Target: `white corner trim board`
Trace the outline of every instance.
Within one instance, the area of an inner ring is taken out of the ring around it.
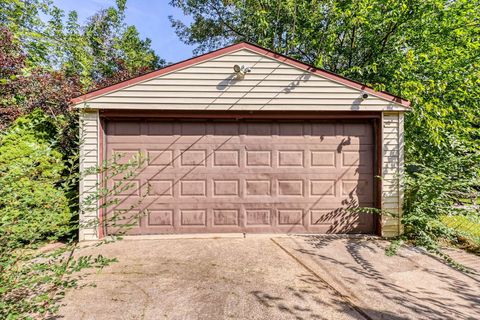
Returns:
[[[404,125],[404,113],[383,113],[382,139],[383,143],[382,168],[382,208],[398,217],[392,217],[384,216],[383,221],[382,232],[384,236],[394,236],[402,233],[402,227],[400,222],[402,215],[403,192],[404,156],[404,135],[403,131]]]
[[[99,166],[99,114],[98,110],[84,111],[80,113],[80,135],[81,139],[80,150],[80,173],[81,177],[79,190],[80,194],[80,229],[79,238],[81,241],[86,240],[94,240],[98,239],[98,235],[96,226],[98,223],[98,217],[99,213],[97,204],[86,206],[86,203],[89,197],[95,197],[98,192],[98,182],[101,180],[98,174],[86,174],[88,170],[96,170]]]

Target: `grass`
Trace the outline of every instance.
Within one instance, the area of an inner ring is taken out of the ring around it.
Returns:
[[[478,254],[480,254],[480,216],[443,216],[441,219],[443,223],[457,231],[460,235],[457,240],[458,242],[458,246],[471,252]]]
[[[460,232],[478,239],[480,242],[480,220],[477,216],[477,218],[466,216],[443,216],[442,221],[448,226]]]

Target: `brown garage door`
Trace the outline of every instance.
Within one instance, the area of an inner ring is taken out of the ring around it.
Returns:
[[[124,177],[134,189],[119,191],[107,200],[116,200],[116,204],[107,209],[107,233],[112,234],[118,232],[117,226],[127,222],[132,224],[127,233],[138,234],[218,232],[280,232],[319,233],[374,232],[374,218],[368,214],[353,213],[348,207],[373,207],[373,164],[374,142],[371,122],[310,121],[296,122],[270,121],[266,122],[244,121],[227,122],[217,121],[162,121],[140,120],[132,121],[116,120],[106,122],[106,140],[107,158],[115,156],[122,158],[117,162],[124,162],[134,155],[140,153],[147,156],[149,162],[137,170],[133,175]],[[109,189],[122,184],[122,175],[108,181]]]

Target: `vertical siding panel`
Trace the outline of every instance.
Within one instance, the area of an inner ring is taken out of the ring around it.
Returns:
[[[86,175],[86,171],[90,168],[98,166],[98,153],[99,149],[98,142],[99,116],[98,111],[83,111],[80,115],[80,135],[81,139],[80,150],[80,172],[81,176],[79,188],[80,194],[80,224],[79,237],[80,241],[87,240],[93,240],[98,239],[97,232],[95,225],[98,219],[98,208],[85,208],[84,204],[86,197],[97,194],[99,177],[97,174],[92,174]]]
[[[404,113],[398,113],[399,121],[399,135],[398,139],[399,143],[399,168],[398,166],[399,174],[398,196],[399,210],[399,234],[403,234],[403,226],[400,221],[403,215],[403,211],[404,189],[404,147],[405,143],[404,136],[404,121],[405,117]]]
[[[389,237],[399,235],[402,231],[402,227],[400,221],[402,213],[403,191],[404,142],[403,127],[404,117],[403,113],[384,113],[382,118],[383,120],[382,130],[383,148],[383,155],[382,159],[383,163],[382,170],[383,174],[382,191],[382,208],[396,215],[396,217],[390,217],[386,216],[382,218],[382,235]],[[396,191],[392,193],[392,189]]]

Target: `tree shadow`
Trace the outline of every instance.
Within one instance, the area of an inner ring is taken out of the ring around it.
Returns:
[[[411,259],[412,252],[399,252],[398,256],[414,266],[412,272],[423,272],[434,280],[438,287],[428,287],[428,280],[424,286],[410,282],[408,286],[402,286],[402,281],[415,281],[415,277],[411,280],[398,280],[392,279],[379,264],[372,261],[373,254],[384,256],[384,248],[375,241],[370,241],[360,238],[327,235],[329,236],[303,236],[302,240],[307,244],[307,248],[295,248],[297,252],[311,256],[316,260],[320,260],[317,264],[322,264],[334,272],[336,277],[340,277],[339,281],[350,289],[356,294],[356,287],[360,281],[366,290],[372,293],[372,297],[368,298],[364,301],[381,300],[395,303],[398,313],[402,310],[407,310],[418,318],[441,319],[478,319],[480,312],[480,281],[474,278],[467,282],[455,276],[458,271],[448,266],[451,272],[446,272],[432,266],[422,265]],[[335,248],[334,244],[342,243],[346,249],[348,261],[330,253]],[[384,310],[369,309],[367,314],[383,319],[402,319],[384,315]],[[414,254],[424,254],[417,250]]]
[[[262,290],[251,291],[250,294],[254,296],[257,302],[264,307],[277,309],[287,317],[298,320],[315,319],[334,319],[334,313],[349,314],[352,318],[363,319],[367,318],[361,313],[371,314],[375,314],[375,318],[395,320],[404,320],[409,318],[387,311],[379,311],[372,309],[362,309],[360,313],[351,306],[343,297],[333,290],[324,282],[312,274],[306,273],[295,276],[300,282],[302,286],[286,286],[287,294],[283,296],[276,295]]]

